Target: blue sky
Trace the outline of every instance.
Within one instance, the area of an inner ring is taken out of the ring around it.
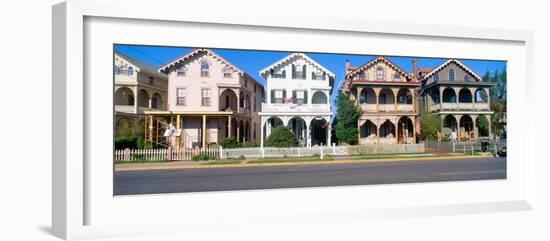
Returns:
[[[218,54],[255,78],[261,83],[265,85],[266,81],[262,77],[258,75],[259,71],[291,53],[292,52],[268,51],[238,50],[220,49],[212,49]],[[133,58],[151,65],[155,67],[159,67],[179,56],[192,50],[194,48],[176,47],[169,47],[126,45],[115,45],[114,49]],[[333,72],[336,76],[334,84],[338,87],[345,74],[345,61],[350,60],[352,66],[361,66],[377,56],[371,55],[328,54],[320,53],[305,53],[310,57],[326,68]],[[506,61],[478,60],[460,60],[479,75],[481,76],[487,71],[503,70],[506,66]],[[417,68],[434,68],[446,60],[438,58],[423,58],[417,57]],[[412,72],[412,57],[388,57],[389,60],[408,72]],[[331,103],[337,94],[336,88],[331,97]]]

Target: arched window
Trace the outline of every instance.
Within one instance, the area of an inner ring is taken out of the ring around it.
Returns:
[[[449,72],[449,80],[454,81],[455,79],[455,73],[454,69],[450,69]]]
[[[393,81],[397,82],[398,81],[400,80],[400,75],[397,73],[396,72],[393,76]]]
[[[201,77],[208,77],[209,75],[209,62],[205,60],[201,62]]]
[[[223,77],[226,78],[231,78],[232,76],[232,70],[228,67],[227,67],[222,70],[223,74]]]
[[[127,75],[133,75],[133,68],[132,67],[128,67],[127,71]]]
[[[470,79],[468,74],[465,74],[464,77],[464,81],[469,81]]]
[[[435,73],[433,77],[434,81],[439,81],[439,74],[437,73],[436,74]]]
[[[384,80],[384,70],[380,67],[376,69],[376,80]]]
[[[177,76],[186,76],[187,70],[188,69],[183,66],[179,66],[181,67],[177,68]]]

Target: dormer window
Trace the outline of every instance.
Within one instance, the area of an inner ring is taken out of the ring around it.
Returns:
[[[177,70],[177,76],[179,77],[186,76],[187,70],[188,69],[182,66],[180,66]]]
[[[232,70],[228,67],[227,67],[223,69],[223,77],[226,78],[231,78],[232,76]]]
[[[384,72],[383,68],[380,67],[376,69],[376,80],[384,80]]]
[[[133,75],[133,68],[132,67],[128,67],[127,71],[127,75]]]
[[[203,61],[202,61],[200,65],[201,67],[201,77],[208,77],[209,75],[209,62],[205,60]]]
[[[455,79],[455,73],[454,69],[450,69],[449,72],[449,80],[454,81]]]

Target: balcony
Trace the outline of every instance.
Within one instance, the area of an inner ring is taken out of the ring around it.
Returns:
[[[396,111],[395,106],[394,104],[380,104],[379,107],[379,111],[382,112],[394,112]],[[412,112],[413,110],[413,105],[411,104],[397,104],[397,112]],[[365,112],[376,112],[378,111],[376,105],[377,104],[361,104],[361,109]]]
[[[130,113],[135,114],[135,107],[132,105],[115,105],[115,112],[126,113]]]
[[[430,111],[434,111],[449,110],[460,110],[485,111],[489,111],[490,107],[489,103],[485,103],[481,102],[483,103],[450,103],[432,104],[430,107]]]
[[[266,103],[262,103],[262,112],[305,112],[303,113],[312,112],[330,112],[330,105],[328,104],[310,104],[312,105],[306,104],[284,104]]]

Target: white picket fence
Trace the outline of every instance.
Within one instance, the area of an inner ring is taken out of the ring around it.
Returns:
[[[148,160],[191,160],[193,156],[203,154],[210,155],[216,159],[245,158],[282,157],[295,157],[319,155],[322,159],[326,155],[338,156],[353,155],[378,154],[425,153],[424,144],[368,144],[366,145],[319,146],[307,147],[298,147],[282,148],[270,147],[224,148],[186,149],[175,150],[170,148],[166,149],[135,149],[115,150],[114,157],[115,161]]]

